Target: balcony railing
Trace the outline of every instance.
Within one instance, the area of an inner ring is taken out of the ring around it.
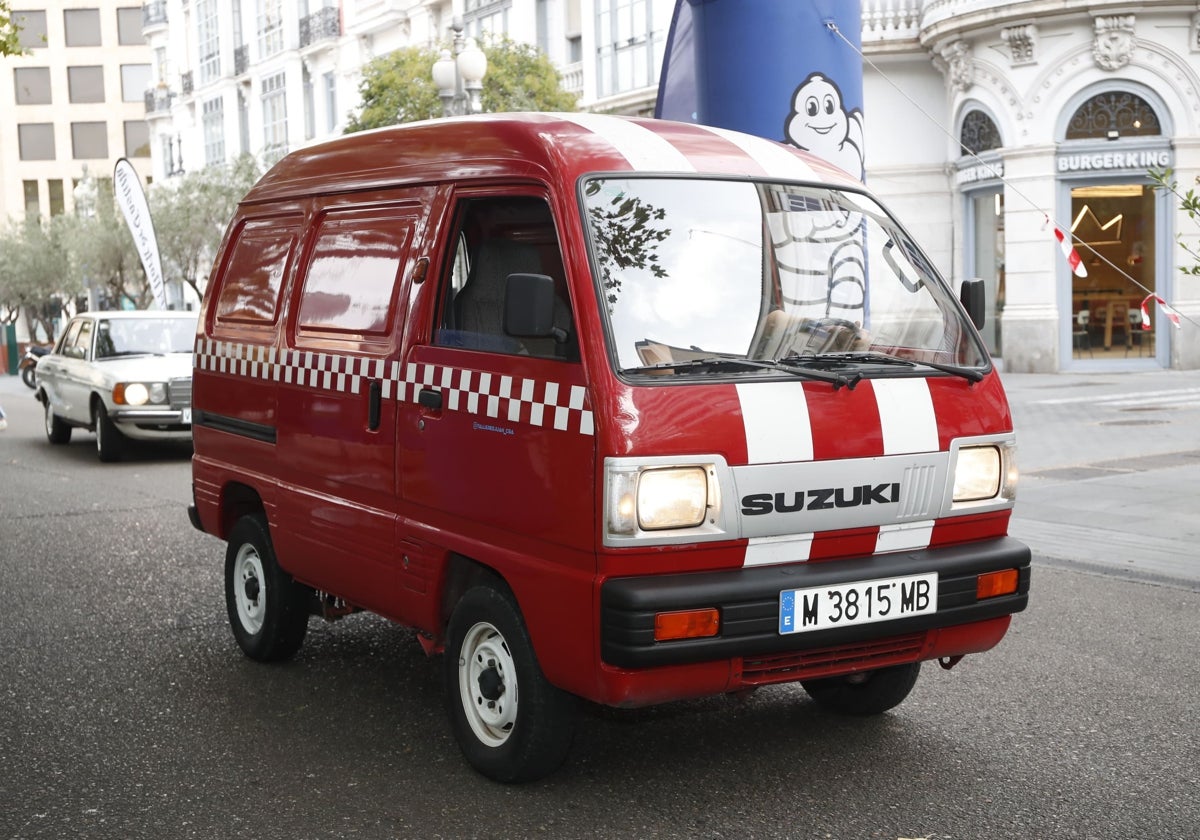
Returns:
[[[185,96],[191,96],[194,90],[193,79],[193,71],[187,71],[180,76],[182,94]]]
[[[142,8],[143,14],[143,30],[149,29],[153,27],[162,26],[168,24],[167,8],[167,4],[166,0],[153,0],[151,2],[144,3]]]
[[[341,29],[339,10],[334,7],[325,7],[305,17],[300,20],[300,47],[303,48],[324,39],[340,37]]]
[[[164,86],[147,89],[144,93],[144,99],[146,115],[151,116],[169,111],[175,94]]]
[[[234,55],[234,75],[239,76],[245,74],[249,66],[249,49],[248,45],[242,45],[235,48]]]

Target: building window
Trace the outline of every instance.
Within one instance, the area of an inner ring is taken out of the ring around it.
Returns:
[[[204,102],[202,108],[202,118],[206,165],[218,164],[224,162],[225,158],[223,113],[223,100],[218,97]]]
[[[19,41],[21,48],[29,50],[45,48],[47,44],[47,24],[45,11],[12,11],[12,21],[19,29]]]
[[[122,100],[126,102],[143,101],[145,92],[151,87],[151,64],[129,64],[121,66]]]
[[[143,12],[140,6],[134,7],[123,7],[117,9],[118,41],[119,45],[142,45],[146,43],[143,33]]]
[[[962,154],[979,154],[985,151],[1001,148],[1003,144],[999,131],[993,120],[985,112],[978,110],[972,110],[965,115],[960,133],[960,145]]]
[[[47,183],[48,188],[49,208],[51,216],[61,215],[64,211],[64,192],[63,181],[60,179],[50,179]]]
[[[485,34],[503,35],[508,32],[509,11],[512,4],[511,0],[466,0],[463,14],[464,32],[471,37],[480,38]]]
[[[71,122],[72,148],[73,159],[105,159],[109,157],[108,149],[107,126],[104,121],[96,122]]]
[[[1158,117],[1150,105],[1141,97],[1125,91],[1109,91],[1094,96],[1082,104],[1073,115],[1067,127],[1065,139],[1069,140],[1094,138],[1099,139],[1116,139],[1121,137],[1161,135],[1161,129]]]
[[[284,38],[282,16],[282,0],[258,0],[257,19],[259,58],[265,58],[284,50]]]
[[[55,160],[54,128],[52,123],[27,123],[18,126],[19,158],[24,161],[43,160]]]
[[[21,68],[14,68],[14,85],[15,101],[17,105],[32,104],[51,104],[50,70],[46,67],[31,67]]]
[[[25,212],[26,216],[30,218],[40,216],[40,207],[39,186],[37,180],[23,180]]]
[[[285,76],[282,72],[263,80],[261,98],[263,113],[264,135],[264,153],[267,157],[274,158],[286,152],[287,144],[287,122]]]
[[[103,66],[89,66],[67,67],[69,102],[74,103],[100,103],[105,101]]]
[[[130,158],[137,157],[150,157],[150,143],[149,126],[143,119],[134,121],[124,121],[124,127],[125,156]]]
[[[663,50],[663,33],[654,30],[651,6],[646,0],[597,0],[597,92],[602,97],[650,86],[655,84]]]
[[[197,23],[197,41],[200,58],[199,65],[201,83],[212,81],[220,76],[220,58],[219,35],[216,4],[213,0],[198,0],[195,7]]]
[[[328,72],[324,74],[324,89],[326,112],[326,128],[327,132],[332,133],[336,130],[337,122],[337,109],[336,80],[333,72]]]
[[[100,14],[99,9],[92,9],[73,9],[63,10],[66,47],[101,46],[100,29]]]

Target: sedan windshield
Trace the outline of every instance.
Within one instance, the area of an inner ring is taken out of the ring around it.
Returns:
[[[912,240],[880,206],[864,194],[821,187],[777,183],[646,177],[599,177],[584,183],[584,203],[611,348],[621,371],[629,373],[674,373],[760,376],[781,369],[873,368],[893,376],[906,367],[925,365],[977,377],[987,362],[986,352],[948,287]]]
[[[112,318],[99,320],[96,341],[96,359],[137,355],[160,355],[192,352],[196,330],[196,320],[181,318]]]

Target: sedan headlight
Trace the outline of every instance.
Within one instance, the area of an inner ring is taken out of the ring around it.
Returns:
[[[955,466],[953,496],[953,503],[978,501],[992,499],[997,497],[1012,500],[1015,496],[1017,473],[1014,444],[1006,442],[992,445],[966,446],[959,449]]]
[[[121,405],[139,406],[147,404],[163,404],[167,402],[167,389],[165,383],[158,382],[152,383],[135,383],[118,383],[113,390],[113,399],[115,403]]]

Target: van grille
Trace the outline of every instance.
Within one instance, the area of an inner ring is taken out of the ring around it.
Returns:
[[[814,678],[905,663],[918,659],[924,646],[925,632],[826,648],[797,651],[754,657],[744,657],[742,665],[742,682],[746,685],[760,685]]]

